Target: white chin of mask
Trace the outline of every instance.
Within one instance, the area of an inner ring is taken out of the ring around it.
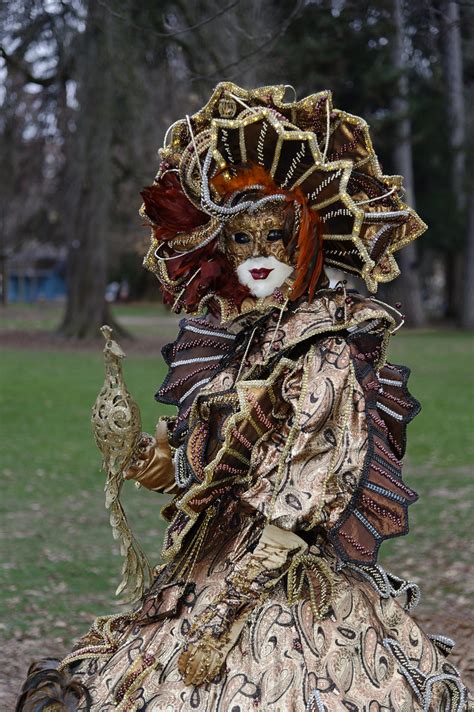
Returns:
[[[270,296],[276,288],[280,287],[290,275],[293,271],[293,267],[279,261],[273,256],[250,258],[237,267],[237,273],[239,281],[242,285],[247,286],[252,294],[258,298]],[[265,279],[255,279],[251,272],[253,270],[262,268],[272,270]]]

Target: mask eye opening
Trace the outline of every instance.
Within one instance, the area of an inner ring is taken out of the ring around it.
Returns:
[[[250,242],[250,237],[244,232],[235,232],[232,237],[235,243],[240,244],[246,244]]]
[[[275,228],[268,231],[267,238],[266,238],[268,242],[276,242],[280,240],[283,240],[285,236],[285,230],[283,229],[277,229]]]

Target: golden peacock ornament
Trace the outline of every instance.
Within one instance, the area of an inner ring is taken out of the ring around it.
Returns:
[[[116,341],[112,339],[112,329],[105,324],[100,330],[106,340],[104,351],[105,377],[103,386],[92,409],[92,423],[95,440],[103,458],[102,466],[107,475],[105,487],[105,504],[110,513],[110,522],[114,539],[119,541],[121,554],[124,558],[121,574],[122,578],[115,595],[124,594],[125,600],[129,602],[138,600],[151,581],[152,571],[146,556],[131,530],[120,499],[121,490],[124,480],[123,474],[130,462],[141,436],[141,421],[139,409],[128,390],[123,377],[122,362],[126,355]]]

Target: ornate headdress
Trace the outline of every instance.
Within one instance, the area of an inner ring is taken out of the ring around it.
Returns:
[[[195,309],[201,297],[210,292],[238,299],[240,286],[229,282],[229,265],[219,242],[222,227],[228,219],[243,211],[254,211],[271,202],[283,203],[293,208],[295,217],[292,240],[295,253],[296,278],[289,298],[294,299],[305,293],[312,297],[323,263],[362,276],[370,292],[376,292],[378,283],[392,281],[400,273],[393,254],[425,231],[427,225],[402,201],[402,177],[383,175],[371,141],[367,123],[362,119],[332,107],[332,93],[324,91],[290,103],[284,103],[286,85],[270,86],[247,91],[230,82],[222,82],[217,86],[208,103],[193,116],[177,121],[167,132],[164,148],[160,150],[161,164],[154,184],[144,190],[141,214],[152,225],[152,244],[143,264],[157,275],[168,301],[177,301],[188,310]]]

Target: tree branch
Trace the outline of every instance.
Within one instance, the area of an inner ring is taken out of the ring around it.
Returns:
[[[277,32],[270,36],[269,38],[252,50],[233,61],[222,67],[220,67],[218,71],[204,75],[197,75],[191,78],[192,82],[204,79],[211,79],[219,77],[226,70],[239,65],[246,60],[264,51],[270,51],[273,45],[286,31],[295,18],[296,18],[305,5],[305,0],[297,0],[295,7],[287,18],[282,24]]]
[[[113,16],[123,21],[129,26],[137,30],[151,33],[156,36],[163,38],[170,38],[193,31],[212,22],[239,4],[241,0],[235,0],[212,15],[194,24],[178,30],[169,32],[160,32],[150,27],[140,25],[130,21],[127,17],[114,10],[103,0],[98,0],[99,3]]]

